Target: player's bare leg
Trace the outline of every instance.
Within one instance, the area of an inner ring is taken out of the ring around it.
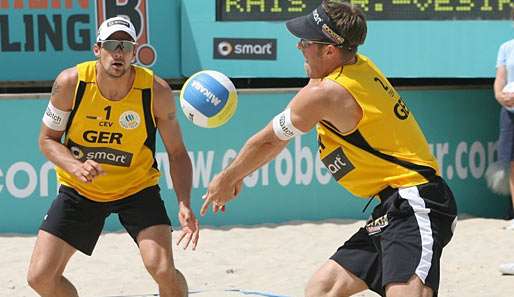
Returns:
[[[77,250],[61,239],[45,231],[40,229],[29,265],[27,280],[30,286],[42,297],[78,297],[77,291],[70,281],[66,279],[63,275],[64,270],[73,253]]]
[[[424,285],[421,280],[417,275],[413,275],[407,283],[391,283],[386,286],[386,297],[400,297],[404,296],[421,297],[432,297],[433,293],[432,289]]]
[[[342,267],[333,260],[329,260],[313,275],[309,281],[305,290],[305,297],[346,297],[367,289],[367,285],[361,279]]]
[[[174,266],[172,253],[171,236],[170,226],[166,225],[159,225],[149,227],[141,231],[137,237],[140,252],[146,269],[157,283],[159,287],[159,293],[161,297],[180,297],[187,296],[185,279],[179,275]]]

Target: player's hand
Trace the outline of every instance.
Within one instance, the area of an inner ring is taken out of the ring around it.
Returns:
[[[178,218],[181,225],[182,229],[176,244],[178,246],[184,240],[183,248],[185,251],[191,242],[192,246],[192,249],[195,250],[198,242],[199,236],[199,223],[194,214],[191,208],[180,203],[179,207]]]
[[[91,183],[94,179],[97,176],[105,174],[105,173],[101,167],[100,164],[92,160],[85,160],[87,161],[81,163],[77,163],[77,165],[72,168],[71,173],[77,178],[83,182],[87,183]]]
[[[215,176],[213,180],[209,184],[207,189],[207,193],[201,198],[205,200],[201,208],[200,212],[202,216],[206,214],[208,209],[209,205],[212,204],[212,212],[217,213],[220,209],[223,213],[225,210],[225,204],[229,201],[233,199],[241,192],[243,180],[241,180],[234,182],[228,182],[224,180],[221,174]]]

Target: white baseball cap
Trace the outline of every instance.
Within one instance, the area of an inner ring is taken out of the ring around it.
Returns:
[[[105,20],[100,26],[98,30],[97,37],[97,42],[103,41],[109,38],[112,34],[116,32],[121,31],[128,33],[133,40],[136,41],[137,37],[136,31],[134,26],[128,18],[120,16],[116,16],[118,17],[113,17]]]

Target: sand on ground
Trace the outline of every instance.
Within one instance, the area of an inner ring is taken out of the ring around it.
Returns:
[[[365,222],[352,220],[332,220],[316,222],[293,222],[278,225],[234,226],[221,228],[203,227],[197,251],[174,248],[175,266],[185,274],[193,297],[254,296],[274,296],[301,297],[306,283],[310,277],[344,241],[350,237]],[[463,296],[470,297],[514,297],[514,276],[501,275],[498,269],[499,263],[514,262],[514,231],[505,229],[506,221],[496,219],[468,218],[459,220],[454,238],[443,252],[440,290],[439,297]],[[151,296],[157,293],[155,284],[144,268],[135,244],[126,233],[103,233],[91,257],[76,252],[64,273],[74,283],[82,297],[133,296]],[[36,237],[4,234],[0,238],[0,297],[20,297],[37,296],[26,283],[27,268]],[[362,297],[379,296],[373,292],[368,291],[355,295]],[[180,232],[174,232],[174,241]]]

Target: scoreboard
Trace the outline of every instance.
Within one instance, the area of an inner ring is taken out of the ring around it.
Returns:
[[[509,20],[514,3],[510,0],[351,0],[353,4],[360,6],[366,15],[368,20]],[[320,4],[321,0],[216,0],[216,21],[280,21],[307,14],[313,10]]]
[[[132,1],[98,0],[94,1],[0,0],[0,65],[9,71],[0,72],[0,84],[12,81],[51,81],[63,69],[92,57],[91,46],[95,39],[98,20],[107,15],[128,15],[134,19],[142,49],[150,50],[150,56],[140,49],[138,57],[150,57],[152,68],[164,78],[182,78],[204,69],[218,70],[232,77],[264,78],[273,77],[305,77],[302,53],[295,47],[299,40],[286,30],[285,20],[311,13],[323,0],[178,0],[160,1],[144,0]],[[370,57],[389,77],[449,78],[454,77],[494,77],[496,56],[499,46],[514,36],[512,13],[514,0],[348,0],[362,8],[368,20],[368,35],[365,43],[359,47],[359,52]]]

